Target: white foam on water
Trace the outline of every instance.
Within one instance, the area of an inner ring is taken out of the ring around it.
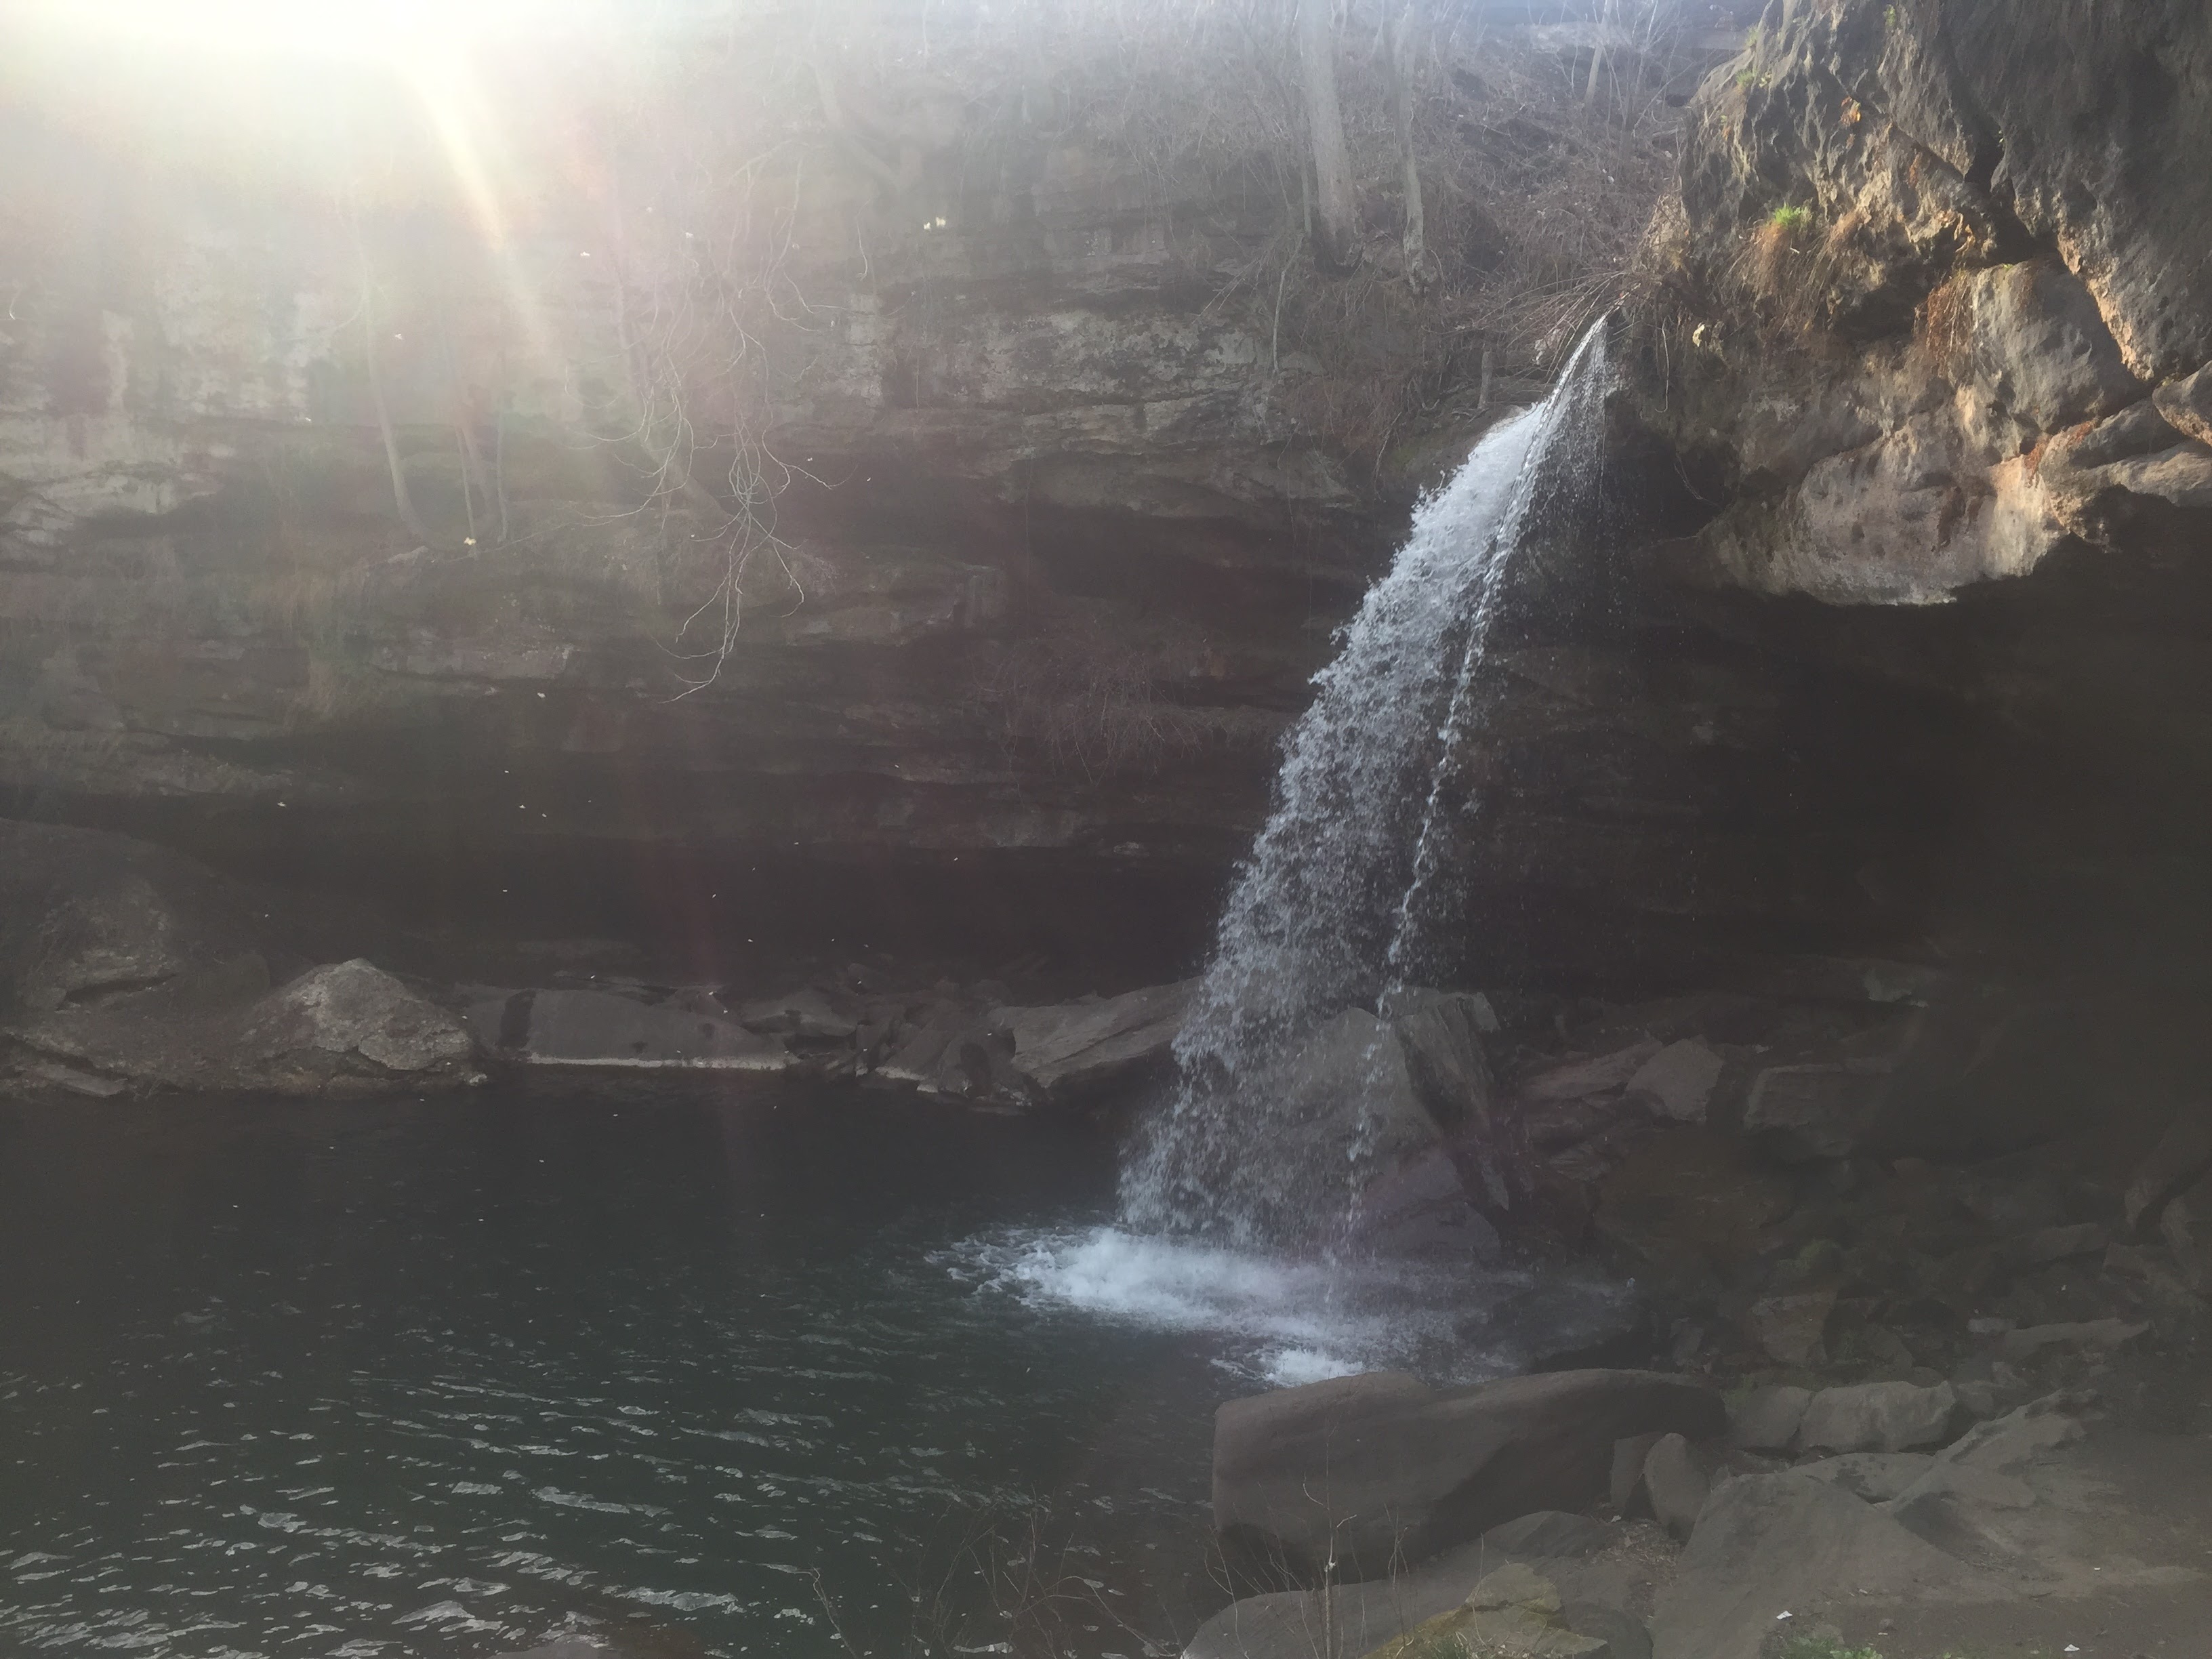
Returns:
[[[1453,1342],[1455,1326],[1485,1285],[1494,1291],[1525,1285],[1525,1275],[1443,1273],[1400,1264],[1346,1263],[1285,1258],[1103,1225],[1083,1229],[1009,1233],[973,1241],[961,1254],[966,1274],[1040,1310],[1066,1310],[1143,1328],[1208,1334],[1223,1340],[1231,1367],[1280,1387],[1413,1363]]]

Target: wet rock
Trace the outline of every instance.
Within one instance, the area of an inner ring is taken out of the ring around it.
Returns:
[[[1646,1060],[1627,1080],[1625,1087],[1630,1097],[1645,1099],[1656,1115],[1680,1122],[1701,1123],[1705,1121],[1711,1097],[1725,1067],[1723,1060],[1702,1042],[1693,1038],[1673,1042]]]
[[[1790,1474],[1739,1476],[1713,1491],[1682,1555],[1676,1576],[1660,1595],[1652,1624],[1655,1659],[1760,1659],[1780,1615],[1862,1595],[1896,1595],[1963,1585],[1973,1578],[1969,1570],[1882,1512],[1829,1482]]]
[[[1122,995],[1048,1006],[1000,1008],[991,1020],[1011,1033],[1013,1042],[1012,1061],[1041,1097],[1062,1102],[1084,1098],[1164,1065],[1174,1040],[1182,1029],[1195,984],[1193,981],[1135,990]]]
[[[1799,1447],[1831,1452],[1900,1452],[1943,1444],[1956,1433],[1960,1412],[1956,1393],[1948,1382],[1928,1388],[1895,1381],[1820,1389],[1809,1401],[1797,1435]]]
[[[1346,1240],[1353,1247],[1378,1255],[1442,1261],[1495,1261],[1503,1248],[1498,1231],[1472,1203],[1455,1163],[1445,1148],[1435,1146],[1420,1152],[1370,1182],[1352,1201]]]
[[[1437,1392],[1401,1373],[1371,1373],[1228,1402],[1217,1413],[1213,1471],[1213,1519],[1227,1548],[1244,1560],[1310,1579],[1333,1553],[1340,1572],[1365,1577],[1388,1571],[1394,1558],[1417,1561],[1510,1519],[1537,1510],[1579,1508],[1606,1492],[1614,1442],[1638,1433],[1674,1431],[1701,1438],[1721,1432],[1727,1419],[1717,1395],[1680,1379],[1646,1372],[1595,1370],[1553,1373]]]
[[[1833,1287],[1762,1297],[1753,1304],[1745,1318],[1746,1332],[1765,1354],[1779,1364],[1797,1367],[1816,1366],[1826,1363],[1826,1332],[1838,1295]]]
[[[2190,1110],[2177,1114],[2151,1152],[2135,1170],[2124,1195],[2123,1209],[2129,1229],[2141,1234],[2154,1227],[2167,1200],[2212,1170],[2212,1123],[2203,1112]]]
[[[1738,1449],[1779,1453],[1793,1448],[1812,1395],[1811,1389],[1789,1385],[1757,1388],[1731,1400],[1729,1407],[1728,1443]]]
[[[1290,1156],[1279,1161],[1308,1176],[1307,1188],[1286,1197],[1286,1206],[1317,1215],[1340,1212],[1348,1181],[1362,1188],[1440,1145],[1442,1132],[1421,1098],[1407,1052],[1389,1022],[1353,1008],[1325,1024],[1292,1057],[1281,1084],[1284,1104],[1279,1121]]]
[[[1496,1087],[1483,1041],[1484,1033],[1498,1030],[1497,1017],[1484,996],[1416,988],[1398,991],[1387,997],[1378,1011],[1389,1023],[1405,1054],[1408,1076],[1425,1111],[1447,1133],[1486,1124],[1491,1116]]]
[[[727,1021],[599,991],[540,988],[471,1006],[468,1024],[487,1051],[510,1061],[530,1064],[637,1068],[702,1069],[770,1073],[786,1070],[793,1061],[781,1042]]]
[[[1687,1441],[1679,1433],[1660,1437],[1651,1447],[1642,1473],[1642,1484],[1655,1517],[1674,1537],[1688,1538],[1708,1496],[1710,1483],[1708,1474],[1695,1457]]]

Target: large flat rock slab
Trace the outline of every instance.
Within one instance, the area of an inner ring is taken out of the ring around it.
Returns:
[[[1633,1370],[1585,1370],[1540,1374],[1439,1392],[1402,1373],[1369,1373],[1230,1401],[1217,1412],[1213,1475],[1214,1522],[1231,1553],[1304,1582],[1315,1582],[1332,1558],[1337,1578],[1376,1577],[1396,1562],[1419,1561],[1531,1510],[1579,1509],[1607,1492],[1615,1441],[1641,1434],[1674,1432],[1698,1441],[1723,1434],[1728,1419],[1719,1395],[1679,1377]]]

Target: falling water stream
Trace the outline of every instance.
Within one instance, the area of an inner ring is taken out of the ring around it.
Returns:
[[[1613,377],[1602,321],[1583,335],[1548,397],[1491,428],[1450,482],[1424,501],[1394,566],[1342,631],[1339,656],[1317,678],[1316,699],[1286,739],[1273,813],[1240,870],[1177,1052],[1175,1093],[1142,1128],[1122,1171],[1122,1227],[1066,1237],[1040,1248],[1031,1269],[1040,1285],[1079,1304],[1127,1314],[1148,1306],[1177,1322],[1279,1328],[1284,1381],[1428,1352],[1466,1323],[1435,1304],[1439,1288],[1407,1267],[1345,1261],[1288,1268],[1280,1259],[1317,1230],[1308,1209],[1315,1145],[1293,1131],[1285,1072],[1300,1043],[1332,1017],[1422,981],[1458,911],[1449,863],[1450,818],[1471,805],[1459,758],[1481,714],[1484,660],[1494,621],[1531,540],[1589,504],[1601,465],[1601,410]],[[1259,1288],[1281,1273],[1279,1309]],[[1346,1201],[1364,1171],[1345,1170]]]

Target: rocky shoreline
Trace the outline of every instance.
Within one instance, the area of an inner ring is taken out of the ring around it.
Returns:
[[[1629,1003],[1525,993],[1421,993],[1339,1036],[1364,1052],[1385,1042],[1392,1157],[1360,1207],[1362,1245],[1480,1270],[1501,1250],[1597,1261],[1636,1290],[1594,1354],[1560,1354],[1532,1376],[1444,1393],[1381,1372],[1231,1402],[1216,1430],[1214,1520],[1232,1582],[1253,1590],[1191,1638],[1198,1659],[1304,1654],[1318,1620],[1347,1656],[1431,1637],[1522,1629],[1530,1653],[1597,1654],[1665,1659],[1751,1659],[1824,1624],[1858,1632],[1872,1617],[1909,1631],[1929,1607],[2061,1608],[2129,1583],[2181,1595],[2203,1578],[2170,1550],[2123,1560],[2096,1547],[2112,1511],[2109,1438],[2200,1432],[2196,1357],[2212,1323],[2205,1213],[2212,1206],[2212,1121],[2148,1097],[2084,1132],[2051,1136],[2020,1082],[2050,1065],[2041,999],[1912,963],[1811,957],[1769,965],[1764,992],[1714,991]],[[175,854],[99,832],[8,823],[8,1089],[42,1099],[252,1091],[313,1098],[465,1086],[506,1066],[848,1077],[1004,1111],[1071,1111],[1126,1102],[1163,1070],[1188,994],[1180,984],[1032,1006],[989,981],[897,991],[859,964],[779,996],[653,984],[580,967],[522,990],[308,959],[304,917]],[[1326,1078],[1339,1038],[1322,1032],[1298,1072]],[[1316,1106],[1315,1137],[1351,1133],[1339,1107]]]

